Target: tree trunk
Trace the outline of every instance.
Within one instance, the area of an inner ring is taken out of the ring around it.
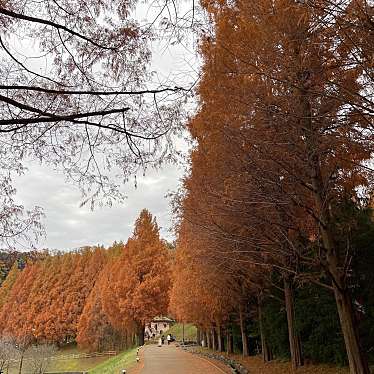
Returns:
[[[208,329],[206,333],[207,341],[207,345],[208,349],[211,349],[212,348],[211,339],[211,335],[209,330]]]
[[[127,348],[131,347],[133,344],[132,338],[132,334],[129,332],[127,332],[125,337],[125,341],[126,347]]]
[[[131,347],[131,334],[128,332],[126,332],[122,339],[126,349],[129,349],[127,348]],[[116,345],[114,342],[114,346]],[[115,340],[114,341],[115,343]]]
[[[197,342],[197,343],[200,347],[202,338],[201,330],[198,326],[197,329],[196,336]]]
[[[339,316],[340,324],[344,339],[351,374],[371,374],[366,356],[360,344],[360,339],[353,308],[351,295],[344,280],[345,276],[339,269],[338,257],[332,236],[328,228],[329,217],[323,211],[321,214],[321,219],[325,224],[321,229],[322,242],[326,251],[327,265],[331,276],[335,299]],[[320,172],[317,171],[315,180],[313,184],[317,191],[320,191],[321,186],[316,179],[321,179]],[[316,205],[323,210],[321,197],[317,192],[315,195]]]
[[[366,355],[361,346],[356,320],[353,308],[351,295],[345,281],[345,275],[339,269],[338,257],[332,237],[327,224],[321,230],[321,234],[323,245],[327,253],[327,265],[331,276],[335,299],[339,316],[340,324],[344,339],[351,374],[370,374],[370,371]],[[320,196],[315,196],[316,204],[323,210],[322,203]],[[321,213],[321,220],[325,223],[329,221],[327,214]],[[316,181],[313,185],[317,189],[321,187]]]
[[[267,341],[263,326],[263,322],[262,303],[260,299],[259,298],[258,305],[258,312],[259,324],[261,340],[261,347],[262,357],[264,362],[268,362],[272,360],[273,359],[271,350],[267,342]]]
[[[132,335],[132,346],[136,346],[137,344],[137,335],[138,334],[134,333]]]
[[[349,362],[350,372],[352,374],[370,374],[370,371],[367,360],[360,345],[359,340],[358,329],[356,325],[355,317],[350,294],[348,290],[342,291],[335,286],[334,289],[334,293],[338,311],[341,327],[343,334],[347,353]]]
[[[315,217],[319,217],[316,222],[320,230],[323,247],[326,254],[327,264],[326,264],[332,279],[335,298],[346,349],[351,374],[369,374],[370,372],[366,356],[361,347],[353,310],[351,297],[345,281],[346,274],[341,271],[342,266],[339,266],[338,255],[330,227],[331,216],[328,210],[326,191],[326,184],[322,174],[319,147],[320,140],[318,131],[313,126],[313,109],[310,101],[308,88],[303,87],[303,82],[300,82],[300,97],[302,125],[304,129],[304,133],[311,179],[315,204]],[[303,65],[299,53],[295,57],[300,60],[299,65],[302,72]]]
[[[218,350],[219,352],[223,352],[224,350],[224,344],[223,339],[221,326],[218,323],[217,325],[217,336]]]
[[[217,341],[216,337],[215,330],[214,328],[211,329],[212,343],[212,348],[213,350],[217,350]]]
[[[136,344],[137,346],[141,346],[144,345],[144,326],[142,325],[140,325],[137,330],[136,335]]]
[[[24,352],[22,352],[20,360],[19,369],[18,374],[22,374],[23,361],[24,357]]]
[[[295,369],[303,365],[302,355],[301,350],[300,344],[300,340],[296,333],[295,328],[294,298],[292,285],[290,280],[284,277],[284,289],[286,309],[288,326],[289,340],[291,357],[292,367]]]
[[[243,356],[247,356],[249,355],[248,344],[245,328],[245,324],[244,319],[242,306],[240,303],[239,308],[239,312],[240,326],[242,342],[242,354]]]
[[[207,347],[208,345],[208,339],[206,330],[203,330],[202,335],[204,343],[204,347]]]
[[[230,330],[228,330],[226,334],[226,340],[227,340],[226,344],[227,350],[227,354],[232,354],[233,352],[233,336]]]

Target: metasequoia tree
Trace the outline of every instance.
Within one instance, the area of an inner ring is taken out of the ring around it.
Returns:
[[[8,274],[6,278],[1,285],[0,290],[0,308],[4,307],[3,306],[6,302],[12,288],[15,283],[20,272],[20,270],[18,267],[18,262],[16,261],[13,265]]]
[[[170,298],[170,310],[179,321],[188,322],[193,322],[203,334],[203,337],[207,344],[220,351],[224,351],[224,346],[223,341],[228,315],[234,308],[235,297],[228,285],[226,274],[205,261],[202,255],[197,249],[197,243],[192,241],[186,242],[181,236],[177,248],[175,265],[173,269],[173,285]]]
[[[315,282],[332,290],[335,297],[349,362],[351,373],[368,373],[368,367],[359,342],[351,296],[349,274],[353,253],[348,245],[344,248],[338,247],[335,224],[340,206],[351,199],[357,199],[357,187],[369,194],[371,189],[371,170],[364,164],[372,155],[372,101],[365,84],[370,83],[370,61],[357,52],[357,44],[349,40],[350,35],[339,26],[343,23],[356,25],[355,31],[362,29],[362,19],[354,9],[365,9],[368,15],[372,10],[367,2],[342,2],[338,12],[331,10],[329,1],[316,1],[317,7],[311,7],[308,2],[286,1],[229,2],[204,2],[212,21],[214,32],[203,40],[201,49],[204,60],[203,77],[199,90],[201,104],[199,112],[190,125],[192,134],[199,144],[199,152],[206,154],[211,166],[217,164],[220,171],[225,170],[224,178],[220,179],[218,173],[208,180],[205,190],[209,195],[207,206],[220,199],[224,204],[219,203],[197,213],[201,227],[236,244],[247,253],[247,262],[275,268],[280,271],[285,282],[286,296],[290,296],[290,283],[295,279]],[[230,223],[229,217],[243,211],[245,216]],[[207,224],[203,217],[205,212],[212,224]],[[299,365],[296,354],[293,365]],[[194,198],[201,199],[203,195],[196,194]],[[364,43],[356,33],[355,39]]]
[[[2,308],[0,318],[3,334],[16,337],[28,336],[37,341],[48,341],[60,344],[73,340],[77,333],[78,322],[87,298],[106,260],[106,256],[102,248],[87,248],[75,253],[69,253],[62,255],[49,256],[43,260],[27,264],[26,268],[18,275],[15,282],[8,295]]]
[[[121,253],[116,253],[109,261],[102,270],[89,296],[88,297],[79,320],[78,327],[78,333],[76,340],[79,346],[93,351],[97,351],[122,349],[131,345],[132,343],[129,339],[130,335],[129,331],[121,331],[115,328],[111,323],[103,308],[103,305],[101,289],[105,278],[112,268],[114,260],[121,254],[124,249],[124,246],[115,244],[112,248],[121,249]],[[115,298],[116,294],[111,296]]]
[[[269,290],[269,280],[275,272],[279,274],[278,283],[283,279],[284,290],[283,302],[287,312],[291,357],[295,367],[302,363],[300,344],[294,325],[293,286],[293,279],[297,273],[297,267],[293,259],[296,246],[300,246],[295,235],[291,237],[287,232],[293,227],[293,222],[299,213],[285,200],[282,192],[273,185],[265,185],[259,181],[249,179],[245,155],[248,150],[241,149],[243,141],[241,134],[225,127],[224,131],[212,131],[210,137],[202,137],[196,150],[191,157],[192,168],[191,175],[183,182],[186,193],[181,203],[181,220],[190,227],[188,235],[188,246],[195,256],[202,257],[195,250],[196,242],[195,237],[204,242],[199,245],[205,259],[204,263],[213,261],[219,264],[221,269],[236,274],[227,285],[232,289],[236,289],[238,294],[238,323],[241,329],[244,355],[248,353],[245,336],[245,324],[248,298],[257,299],[257,311],[250,310],[261,321],[261,305]],[[265,335],[261,334],[263,354],[266,361],[271,358]],[[204,114],[199,114],[192,123],[192,132],[202,126],[201,119],[206,120]],[[274,173],[258,168],[259,179],[266,177],[271,178]],[[231,137],[230,142],[225,141],[228,133]],[[283,285],[277,283],[277,289]]]
[[[37,278],[39,267],[39,265],[35,265],[27,266],[19,275],[11,290],[6,302],[3,306],[0,313],[0,322],[3,336],[11,336],[17,339],[27,335],[30,336],[32,328],[27,322],[26,318],[28,309],[29,301],[29,297],[31,293],[32,287]],[[26,288],[25,285],[29,285]]]
[[[25,171],[25,161],[31,159],[48,164],[63,171],[71,182],[77,183],[83,194],[83,203],[99,201],[109,203],[124,198],[120,192],[118,180],[125,181],[139,170],[168,159],[172,156],[171,136],[179,126],[181,110],[180,101],[185,94],[174,82],[155,82],[149,69],[151,54],[150,42],[156,38],[153,27],[159,17],[163,18],[163,11],[149,24],[142,24],[133,17],[139,1],[101,1],[88,3],[56,2],[52,0],[44,0],[39,3],[28,1],[21,4],[11,0],[0,3],[0,26],[2,33],[0,40],[1,60],[0,68],[3,79],[0,89],[0,205],[0,244],[12,246],[14,241],[33,237],[26,235],[31,231],[37,238],[42,232],[40,222],[42,212],[39,206],[25,213],[22,205],[15,203],[12,177]],[[166,1],[163,10],[167,14],[170,5]]]
[[[178,319],[193,322],[204,330],[216,330],[218,336],[226,334],[227,351],[232,351],[232,335],[230,325],[235,321],[240,328],[243,351],[243,355],[248,355],[249,351],[247,340],[246,322],[248,318],[248,303],[251,298],[256,299],[256,295],[261,289],[265,289],[264,276],[267,268],[262,268],[260,272],[256,270],[256,264],[249,264],[246,260],[246,252],[233,237],[229,241],[229,233],[223,235],[223,228],[235,230],[233,217],[220,216],[221,210],[217,211],[220,198],[215,194],[214,198],[203,188],[212,175],[208,171],[214,169],[207,168],[208,173],[200,180],[198,176],[207,164],[195,165],[199,152],[193,156],[192,175],[185,182],[187,195],[183,197],[178,237],[173,286],[171,296],[171,309]],[[217,170],[217,164],[213,172],[222,175],[222,170]],[[218,349],[223,349],[220,345],[222,339],[218,339]],[[216,179],[215,187],[222,184]]]
[[[137,333],[140,344],[144,338],[144,324],[157,315],[166,313],[169,300],[170,277],[169,270],[170,255],[167,244],[160,239],[157,223],[145,209],[137,220],[133,236],[124,247],[123,242],[115,243],[107,250],[101,247],[86,247],[74,252],[40,256],[28,261],[22,271],[15,264],[0,288],[1,303],[0,318],[1,335],[5,338],[9,336],[17,343],[27,340],[28,345],[22,353],[22,358],[30,344],[52,343],[60,346],[75,340],[81,346],[89,350],[122,349],[134,344],[133,336]]]
[[[144,344],[144,328],[146,323],[156,316],[167,312],[169,301],[170,276],[169,267],[170,256],[165,244],[159,237],[159,229],[155,219],[145,208],[135,223],[133,235],[128,241],[120,257],[114,263],[110,270],[106,275],[102,287],[102,298],[104,310],[113,326],[124,331],[135,331],[138,345]]]
[[[256,299],[255,295],[263,293],[266,280],[274,271],[281,272],[285,286],[285,300],[289,324],[291,356],[296,367],[302,363],[299,340],[295,333],[293,312],[292,277],[295,273],[292,260],[293,250],[284,239],[288,236],[287,230],[293,228],[292,223],[299,212],[290,209],[290,205],[283,198],[282,191],[272,185],[263,186],[258,180],[249,180],[246,159],[247,148],[243,149],[243,141],[242,134],[234,129],[212,130],[208,127],[210,137],[204,137],[201,126],[209,126],[205,112],[201,112],[190,124],[193,135],[200,131],[202,135],[196,150],[191,155],[192,173],[184,182],[186,194],[179,203],[181,204],[181,220],[191,228],[182,236],[187,236],[188,248],[204,264],[212,262],[220,265],[220,271],[234,272],[235,276],[227,284],[231,289],[231,293],[235,288],[238,295],[238,322],[241,329],[244,354],[248,354],[248,348],[246,344],[245,319],[247,312],[247,302],[249,294]],[[266,336],[262,335],[264,357],[267,361],[271,356],[267,351]],[[275,172],[269,172],[258,169],[261,178],[268,174],[270,179]],[[228,133],[232,137],[230,142],[225,141]],[[269,223],[280,227],[269,229]],[[199,246],[201,254],[195,251]],[[206,114],[211,117],[211,111]],[[273,211],[270,207],[277,207]],[[259,312],[257,318],[261,318]],[[178,232],[179,237],[183,234]],[[249,290],[247,284],[251,285]]]
[[[119,349],[123,349],[127,344],[127,331],[123,332],[116,329],[109,320],[103,309],[101,293],[99,288],[100,282],[100,277],[97,282],[98,282],[91,292],[88,298],[79,320],[78,329],[78,334],[76,340],[80,347],[88,349],[91,351],[98,351]]]
[[[53,276],[48,269],[49,266],[45,263],[45,268],[44,277],[41,272],[41,281],[46,284],[40,285],[38,293],[34,299],[34,320],[33,325],[35,330],[35,334],[39,339],[61,343],[70,341],[74,339],[77,333],[77,328],[78,322],[88,296],[102,268],[106,261],[106,257],[103,248],[85,248],[80,252],[71,254],[67,254],[52,259],[51,269],[55,269]],[[47,303],[43,294],[47,291],[50,296]]]

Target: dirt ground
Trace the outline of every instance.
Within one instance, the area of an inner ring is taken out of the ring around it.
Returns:
[[[349,369],[346,367],[340,367],[325,365],[317,365],[307,364],[296,371],[293,370],[290,362],[286,362],[278,360],[274,360],[268,363],[264,363],[261,356],[252,356],[244,358],[240,355],[231,354],[229,357],[240,363],[249,370],[250,374],[293,374],[291,373],[300,374],[349,374]],[[218,353],[219,355],[228,356],[225,352],[214,352],[206,348],[198,348],[194,348],[194,351],[208,352],[213,353]]]
[[[292,370],[291,363],[275,360],[268,363],[264,363],[261,356],[253,356],[244,358],[239,355],[232,355],[231,357],[237,361],[242,363],[250,372],[252,374],[288,374],[292,373],[303,374],[349,374],[348,368],[344,367],[343,368],[334,366],[320,365],[306,365],[303,367],[299,368],[296,372]]]

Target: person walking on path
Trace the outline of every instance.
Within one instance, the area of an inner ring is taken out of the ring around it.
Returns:
[[[169,345],[171,340],[171,336],[169,333],[167,336],[167,344]]]

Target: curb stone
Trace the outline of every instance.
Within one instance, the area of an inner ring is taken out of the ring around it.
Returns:
[[[206,357],[212,359],[220,361],[227,365],[231,370],[233,374],[249,374],[249,372],[243,365],[239,363],[234,360],[222,355],[206,352],[208,353],[202,352],[200,352],[193,349],[189,349],[181,347],[183,349],[193,354],[194,354]]]

